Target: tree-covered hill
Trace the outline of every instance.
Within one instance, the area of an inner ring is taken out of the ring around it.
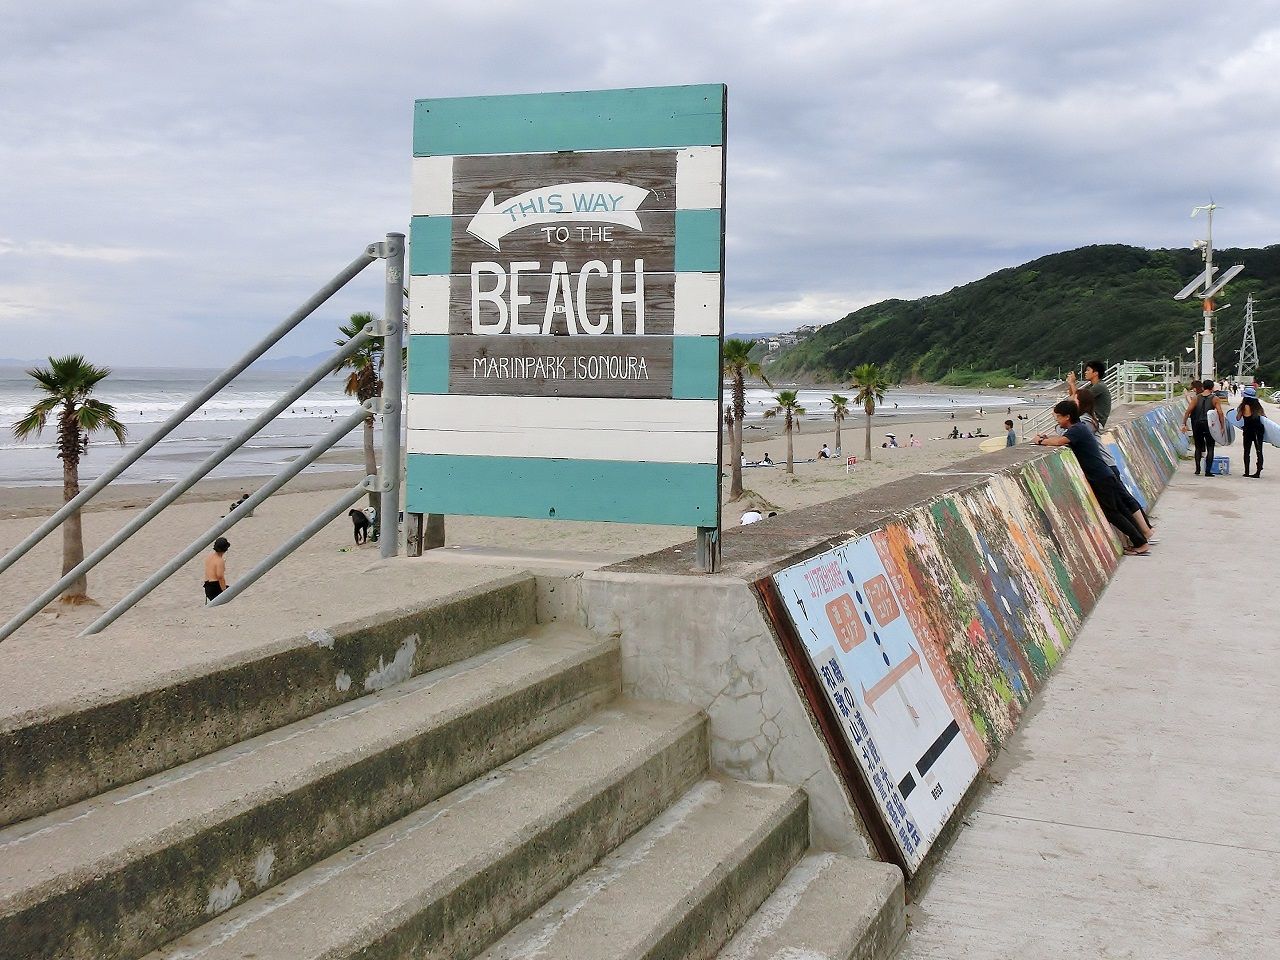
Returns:
[[[1199,251],[1188,249],[1150,250],[1123,245],[1097,245],[1050,255],[940,294],[910,301],[892,300],[867,306],[821,328],[814,336],[785,352],[768,368],[771,377],[838,381],[861,362],[889,365],[893,376],[908,380],[963,380],[967,372],[998,371],[1023,377],[1048,376],[1096,356],[1107,361],[1181,356],[1203,322],[1199,300],[1176,302],[1171,297],[1204,268]],[[1240,345],[1246,294],[1255,294],[1255,319],[1280,318],[1280,244],[1260,249],[1225,249],[1214,253],[1220,269],[1241,262],[1246,268],[1218,301],[1233,305],[1217,317],[1218,368],[1234,370],[1234,352]],[[1280,322],[1262,323],[1256,327],[1262,370],[1280,372]]]

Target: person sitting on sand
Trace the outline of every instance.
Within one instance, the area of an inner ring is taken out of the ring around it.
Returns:
[[[767,466],[773,466],[775,465],[767,451],[764,455],[758,465]]]
[[[747,525],[764,520],[763,514],[758,510],[753,508],[744,512],[741,516],[740,521],[740,525]]]
[[[918,448],[922,445],[920,440],[913,435],[915,434],[909,434],[908,447]]]
[[[817,457],[819,459],[830,459],[832,455],[828,446],[825,442],[818,452]]]
[[[212,552],[205,557],[204,566],[204,589],[207,602],[211,601],[227,589],[226,577],[225,554],[231,545],[225,537],[219,537],[214,542]]]
[[[947,435],[949,439],[959,439],[961,435],[957,425],[957,427],[953,427],[951,433]]]

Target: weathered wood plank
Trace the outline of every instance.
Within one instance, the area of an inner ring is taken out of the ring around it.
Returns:
[[[412,165],[411,214],[415,216],[448,216],[453,214],[453,202],[452,191],[454,158],[450,156],[414,158]]]
[[[669,337],[603,336],[462,336],[450,338],[448,393],[456,395],[526,395],[572,397],[631,397],[670,398],[672,391],[673,340]]]
[[[512,197],[548,186],[581,182],[621,182],[649,191],[644,206],[651,210],[675,210],[678,154],[676,150],[659,151],[630,151],[572,152],[511,156],[463,156],[455,158],[452,173],[452,188],[455,210],[460,216],[477,212],[492,193],[499,208]]]
[[[717,336],[720,332],[720,275],[709,273],[645,274],[644,333],[650,335]],[[412,334],[466,334],[474,332],[469,276],[411,276],[409,284],[409,321]],[[519,323],[541,326],[547,317],[546,310],[551,281],[550,274],[522,276],[522,294],[537,291],[530,304],[519,307]],[[586,300],[587,314],[597,326],[603,313],[611,316],[606,328],[612,331],[612,284],[592,275],[588,278]],[[570,308],[577,333],[588,329],[582,325],[577,295],[578,278],[570,278],[571,304],[565,308],[562,291],[558,291],[549,329],[551,334],[568,333]],[[495,328],[502,316],[497,304],[484,299],[479,305],[480,326],[488,331]],[[622,312],[622,332],[636,333],[637,308],[627,301]],[[623,274],[620,287],[625,291],[635,290],[635,274]],[[507,328],[510,332],[510,296],[506,300]],[[491,287],[495,278],[489,277],[487,282]]]
[[[647,431],[656,434],[718,431],[719,404],[717,400],[682,400],[664,399],[478,396],[410,394],[407,401],[408,420],[416,428],[449,428],[483,431],[531,429],[546,425],[573,426],[587,434],[614,431]]]
[[[637,259],[643,260],[645,271],[671,272],[675,269],[676,212],[672,210],[649,210],[643,205],[637,210],[638,230],[625,225],[573,222],[571,216],[555,224],[536,223],[520,227],[498,239],[498,250],[469,231],[480,233],[506,227],[511,219],[503,213],[472,215],[468,213],[454,215],[451,226],[451,273],[468,274],[474,261],[504,263],[537,262],[549,271],[551,262],[564,261],[574,273],[591,260],[608,263],[622,258],[630,269]]]
[[[405,511],[415,513],[567,519],[694,526],[717,526],[719,521],[719,468],[712,464],[652,463],[486,456],[406,455]]]
[[[543,335],[614,334],[672,335],[675,331],[675,273],[651,274],[646,271],[642,276],[630,271],[603,278],[593,272],[567,273],[558,278],[546,273],[520,274],[517,295],[530,298],[529,304],[514,304],[510,280],[483,273],[474,281],[480,291],[492,291],[500,281],[505,293],[500,299],[472,298],[473,277],[455,275],[449,278],[448,332],[452,334],[535,332]],[[615,306],[614,293],[615,279],[622,295]]]
[[[635,149],[693,145],[720,145],[724,144],[726,88],[723,84],[698,85],[558,93],[420,100],[415,103],[413,147],[415,156],[528,153],[567,150]]]
[[[411,453],[461,455],[495,455],[521,457],[648,462],[696,463],[714,464],[718,462],[719,432],[713,428],[695,432],[656,433],[651,430],[587,430],[570,424],[561,426],[543,426],[484,430],[466,429],[415,429],[408,431],[406,452]]]

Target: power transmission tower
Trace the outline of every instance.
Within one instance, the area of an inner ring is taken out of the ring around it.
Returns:
[[[1247,298],[1242,345],[1240,351],[1236,378],[1238,382],[1244,382],[1244,374],[1247,370],[1251,376],[1255,375],[1260,365],[1257,349],[1254,326],[1255,322],[1253,311],[1253,297],[1251,293]]]

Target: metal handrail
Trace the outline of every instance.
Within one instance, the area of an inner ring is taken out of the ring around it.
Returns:
[[[219,391],[247,368],[346,284],[377,259],[379,244],[367,245],[366,250],[221,374],[216,377],[125,457],[64,505],[31,534],[0,559],[0,574],[5,571],[75,512],[105,488]]]
[[[1125,360],[1110,366],[1103,378],[1103,382],[1118,403],[1133,403],[1136,392],[1164,392],[1166,400],[1173,395],[1173,362],[1168,360],[1131,361]],[[1023,422],[1020,434],[1024,437],[1056,424],[1050,408]],[[1158,379],[1142,380],[1130,375],[1136,366],[1145,366],[1158,375]],[[1157,390],[1136,390],[1137,386],[1156,386]]]
[[[87,636],[99,633],[170,577],[217,538],[229,530],[238,521],[248,515],[268,498],[361,424],[373,409],[373,401],[368,401],[313,444],[308,450],[231,511],[125,597],[89,625],[79,636]]]
[[[395,557],[399,545],[393,520],[397,516],[401,457],[399,421],[401,375],[404,242],[403,234],[389,233],[385,241],[369,245],[361,256],[310,300],[267,338],[221,375],[178,412],[187,416],[367,265],[377,259],[387,260],[386,315],[375,328],[361,330],[276,402],[54,584],[0,629],[0,642],[20,628],[79,577],[87,573],[191,487],[209,473],[373,337],[384,338],[383,393],[312,446],[300,465],[289,465],[255,494],[257,505],[372,413],[384,414],[383,468],[380,477],[366,477],[358,488],[365,492],[379,492],[382,517],[391,503],[392,534],[379,538],[382,558]],[[70,502],[5,557],[5,566],[13,563],[79,507],[142,455],[136,452],[131,457]],[[170,575],[167,565],[159,581],[156,574],[84,631],[97,633]],[[271,557],[285,557],[321,528],[314,522]],[[144,453],[181,422],[176,413],[141,447]],[[255,569],[252,579],[243,579],[227,599],[232,599],[273,566],[275,561]],[[346,510],[354,500],[349,493],[341,501]],[[387,356],[394,358],[389,368],[385,362]],[[341,512],[323,514],[331,518]]]
[[[353,488],[337,503],[316,517],[301,531],[271,554],[235,583],[209,602],[209,606],[219,606],[232,600],[305,542],[346,511],[367,494],[377,483],[377,477],[369,476]],[[395,539],[394,531],[388,536],[384,529],[384,538]]]

